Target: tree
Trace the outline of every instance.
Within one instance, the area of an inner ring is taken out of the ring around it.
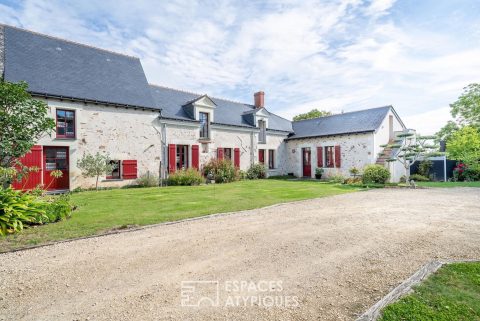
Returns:
[[[48,117],[48,105],[41,101],[32,98],[27,91],[28,86],[25,82],[15,83],[6,82],[0,79],[0,167],[11,167],[15,165],[16,159],[26,154],[32,147],[43,135],[52,131],[55,127],[55,121]]]
[[[293,117],[293,121],[296,121],[310,119],[328,116],[332,115],[333,114],[329,111],[320,110],[316,109],[313,109],[307,113],[299,114]]]
[[[453,134],[451,138],[447,142],[447,154],[449,158],[463,162],[469,167],[475,168],[479,168],[480,164],[480,130],[472,126],[465,126]]]
[[[399,150],[398,151],[395,156],[387,160],[389,162],[399,161],[404,167],[406,180],[408,183],[410,174],[410,168],[413,163],[420,159],[442,155],[443,154],[438,152],[439,146],[432,143],[438,137],[434,136],[422,136],[412,132],[407,131],[396,136],[399,139],[393,144],[389,144],[381,145],[381,147],[395,149]]]
[[[77,161],[77,165],[79,169],[81,169],[83,177],[96,177],[96,182],[95,187],[98,191],[98,184],[99,176],[105,175],[110,172],[114,169],[114,165],[110,163],[109,155],[103,155],[98,152],[94,155],[90,154],[84,154],[81,159]]]
[[[446,125],[439,130],[436,134],[437,138],[438,141],[442,140],[443,141],[447,141],[460,127],[457,123],[451,120],[449,121],[448,121]]]
[[[480,84],[476,83],[473,83],[464,88],[464,91],[461,95],[457,100],[457,101],[450,105],[451,109],[451,113],[454,118],[456,118],[458,123],[462,125],[466,125],[473,126],[479,128],[480,126]]]

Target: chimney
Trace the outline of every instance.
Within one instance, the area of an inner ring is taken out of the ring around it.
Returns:
[[[263,108],[264,106],[264,99],[265,93],[263,91],[259,91],[254,94],[254,104],[256,108]]]

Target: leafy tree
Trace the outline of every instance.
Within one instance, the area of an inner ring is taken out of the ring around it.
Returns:
[[[433,143],[437,136],[422,136],[412,132],[405,132],[397,135],[398,140],[392,144],[381,145],[381,147],[394,149],[398,149],[397,155],[387,160],[389,162],[399,161],[405,169],[405,173],[406,181],[409,182],[410,170],[411,165],[420,159],[441,155],[443,154],[438,152],[440,146],[433,144]]]
[[[327,116],[329,116],[333,114],[329,111],[314,109],[311,110],[311,111],[297,115],[293,117],[293,121],[297,121],[302,120],[317,118]]]
[[[468,167],[477,168],[480,166],[480,130],[472,126],[465,126],[453,134],[451,138],[447,142],[447,153],[449,158],[460,161],[464,162]]]
[[[78,168],[82,170],[82,175],[85,177],[96,177],[96,182],[95,187],[98,191],[98,184],[99,176],[105,175],[110,172],[114,169],[114,165],[110,163],[110,159],[109,155],[103,155],[98,152],[94,155],[90,154],[84,154],[81,159],[78,160],[77,163]]]
[[[462,125],[468,125],[477,127],[480,127],[480,84],[476,83],[473,83],[464,88],[464,91],[461,95],[457,100],[457,101],[450,105],[451,109],[451,113],[454,118]]]
[[[448,121],[446,125],[441,128],[436,134],[437,138],[438,141],[443,140],[443,141],[447,141],[460,127],[457,123],[451,120],[449,121]]]
[[[53,119],[48,117],[48,108],[47,104],[41,101],[34,99],[27,91],[28,86],[25,82],[15,83],[6,82],[0,79],[0,167],[11,167],[15,165],[16,159],[26,154],[32,147],[43,135],[52,131],[55,127],[55,123]]]

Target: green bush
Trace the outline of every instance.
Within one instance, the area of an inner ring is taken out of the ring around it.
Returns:
[[[381,184],[385,184],[388,180],[390,177],[390,173],[388,169],[383,166],[375,164],[371,164],[364,167],[363,171],[362,182],[365,184],[374,183]]]
[[[45,209],[45,214],[48,220],[42,220],[43,217],[37,217],[37,223],[52,223],[70,218],[72,214],[72,206],[69,193],[64,195],[56,196],[52,197],[47,201]]]
[[[155,187],[159,185],[159,177],[156,175],[154,175],[149,172],[146,173],[141,175],[136,179],[136,183],[141,187]]]
[[[185,170],[177,170],[176,172],[169,174],[167,181],[168,185],[173,186],[186,186],[199,185],[205,181],[201,173],[195,169],[190,168]]]
[[[10,187],[5,189],[0,187],[0,235],[5,235],[17,232],[23,230],[24,226],[38,223],[38,221],[49,220],[46,215],[45,202],[41,199],[26,193],[16,190],[14,190]]]
[[[230,160],[216,159],[211,159],[208,163],[204,165],[203,170],[204,175],[206,176],[211,173],[214,177],[215,183],[225,183],[232,182],[238,180],[240,175],[238,171]]]
[[[465,169],[463,173],[464,179],[466,181],[480,181],[480,165],[478,168],[470,166]]]
[[[345,177],[341,174],[337,173],[337,174],[332,175],[328,177],[328,182],[333,183],[344,183],[345,179]]]
[[[266,168],[264,164],[258,163],[257,164],[250,165],[252,166],[247,170],[247,179],[262,179],[266,178]]]
[[[433,165],[433,162],[430,160],[424,160],[419,163],[418,172],[418,174],[425,177],[429,177],[430,171]]]
[[[429,178],[423,175],[417,174],[414,174],[410,175],[409,179],[412,180],[422,182],[431,180]]]

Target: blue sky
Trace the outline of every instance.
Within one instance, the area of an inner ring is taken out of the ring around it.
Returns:
[[[393,104],[408,126],[426,134],[434,132],[450,118],[448,105],[455,100],[467,84],[480,81],[480,0],[419,0],[257,1],[169,1],[164,3],[152,0],[128,1],[118,0],[90,1],[31,0],[19,1],[0,1],[0,22],[140,57],[149,82],[162,85],[252,103],[254,91],[265,90],[267,109],[288,118],[302,112],[317,108],[339,112]]]

